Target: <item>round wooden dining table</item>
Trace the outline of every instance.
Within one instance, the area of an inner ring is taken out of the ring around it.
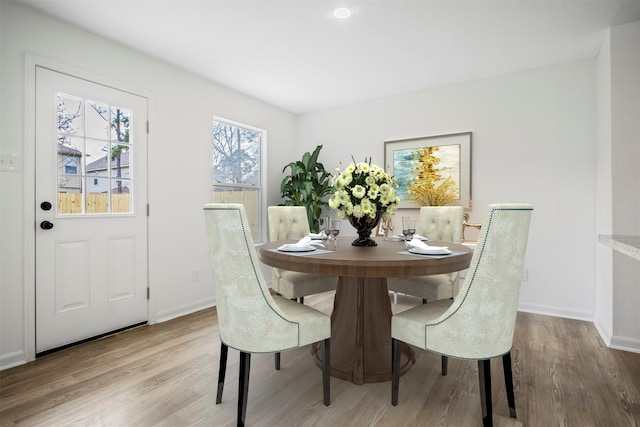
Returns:
[[[327,251],[320,247],[314,251],[302,253],[281,252],[276,249],[286,243],[295,243],[291,240],[270,242],[260,246],[259,257],[264,264],[286,270],[339,277],[331,319],[331,339],[330,368],[332,376],[358,384],[386,381],[391,380],[391,324],[392,310],[386,281],[387,277],[422,276],[453,272],[465,269],[469,266],[472,255],[472,250],[464,246],[448,242],[428,242],[435,246],[447,246],[453,251],[451,255],[437,257],[408,254],[403,241],[393,241],[375,238],[379,246],[369,247],[357,247],[351,245],[352,238],[338,238],[337,249]],[[405,345],[401,350],[402,354],[400,374],[405,373],[415,361],[413,350]],[[321,366],[316,347],[311,349],[317,364]]]

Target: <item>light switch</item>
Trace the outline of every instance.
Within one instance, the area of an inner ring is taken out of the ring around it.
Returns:
[[[0,170],[5,171],[18,171],[18,157],[16,153],[2,153],[0,156]]]

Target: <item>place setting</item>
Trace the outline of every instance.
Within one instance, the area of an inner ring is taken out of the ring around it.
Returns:
[[[305,236],[294,243],[287,243],[280,246],[275,249],[272,249],[272,251],[281,252],[286,252],[292,255],[302,255],[312,253],[319,253],[330,252],[324,248],[324,244],[320,240],[313,239],[309,236]]]
[[[407,251],[413,254],[428,255],[449,255],[453,253],[447,246],[432,246],[418,239],[414,238],[406,243]]]
[[[274,250],[277,251],[291,253],[292,255],[319,254],[332,252],[330,249],[331,242],[333,241],[334,251],[337,247],[337,237],[339,233],[339,221],[332,221],[330,217],[319,219],[319,232],[315,233],[311,232],[306,236],[293,243],[283,244]]]
[[[428,239],[422,236],[415,234],[415,226],[416,220],[409,217],[403,217],[403,235],[405,242],[406,250],[399,253],[433,257],[439,258],[448,256],[455,253],[446,246],[432,246],[427,243]]]

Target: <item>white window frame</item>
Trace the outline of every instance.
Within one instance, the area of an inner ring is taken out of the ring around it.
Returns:
[[[213,181],[213,163],[211,176],[212,182],[212,191],[217,187],[224,188],[250,188],[258,191],[258,231],[256,236],[253,236],[255,245],[260,245],[267,241],[266,212],[267,208],[266,203],[267,162],[266,156],[267,150],[267,131],[263,129],[214,115],[212,122],[212,133],[215,122],[225,123],[224,124],[249,130],[261,134],[261,140],[258,152],[260,169],[259,178],[259,184],[256,186],[249,186],[241,184],[218,184]],[[213,133],[211,136],[211,144],[213,144]],[[212,163],[213,161],[213,152],[212,154]]]

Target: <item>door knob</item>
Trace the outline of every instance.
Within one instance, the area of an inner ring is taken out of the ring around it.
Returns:
[[[54,226],[54,224],[46,220],[41,222],[40,227],[44,230],[48,230],[53,228]]]

